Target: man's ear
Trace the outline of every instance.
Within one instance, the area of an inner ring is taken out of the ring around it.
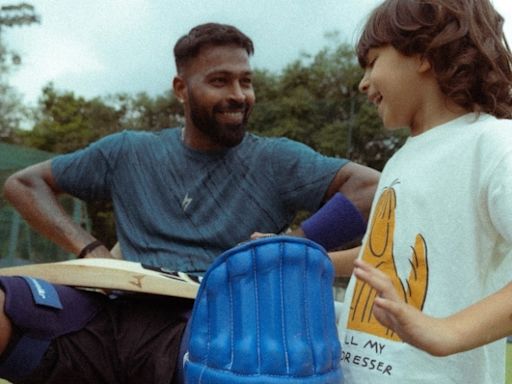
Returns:
[[[173,78],[173,88],[174,94],[180,103],[182,103],[185,101],[186,93],[186,86],[185,82],[181,76],[178,75]]]

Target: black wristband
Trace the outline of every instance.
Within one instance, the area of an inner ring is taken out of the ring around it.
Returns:
[[[101,246],[103,246],[103,243],[101,241],[97,240],[94,241],[86,245],[80,252],[77,257],[78,259],[83,258],[88,254],[98,247]]]

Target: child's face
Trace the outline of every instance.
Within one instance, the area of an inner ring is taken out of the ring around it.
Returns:
[[[363,77],[359,85],[359,89],[368,96],[369,101],[377,107],[379,115],[387,129],[410,128],[412,134],[420,133],[422,124],[421,117],[422,104],[421,99],[422,82],[421,61],[417,56],[405,56],[389,45],[381,47],[369,49],[367,60],[368,64]]]

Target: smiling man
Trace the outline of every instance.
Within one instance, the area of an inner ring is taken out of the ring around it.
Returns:
[[[254,231],[278,233],[287,228],[298,210],[315,211],[334,195],[341,196],[367,218],[379,175],[376,171],[343,159],[325,157],[300,143],[283,138],[263,138],[246,132],[247,124],[255,99],[249,60],[254,51],[253,42],[233,26],[209,23],[195,27],[178,41],[174,50],[178,73],[173,82],[174,94],[184,105],[185,125],[156,132],[125,131],[108,136],[77,152],[61,155],[12,175],[5,184],[4,195],[32,226],[65,249],[81,257],[112,257],[108,249],[65,214],[57,199],[58,194],[67,193],[87,201],[112,200],[115,215],[118,240],[125,259],[184,272],[203,274],[219,254],[250,238]],[[175,300],[136,300],[125,298],[98,301],[86,293],[60,287],[54,288],[64,304],[62,309],[53,309],[66,326],[59,330],[57,339],[54,330],[45,333],[47,317],[40,315],[41,308],[28,305],[33,301],[24,280],[0,279],[0,303],[7,303],[0,317],[0,372],[24,378],[24,383],[88,382],[93,383],[168,383],[174,375],[181,337],[192,304]],[[49,345],[37,345],[37,353],[30,353],[30,364],[18,362],[17,357],[36,347],[25,343],[33,327],[44,334]],[[11,362],[9,367],[26,367],[21,369],[2,370],[3,361]],[[40,319],[40,323],[34,325],[29,319]]]
[[[177,71],[173,83],[174,95],[184,104],[185,126],[153,132],[139,131],[125,131],[108,136],[79,151],[59,156],[21,171],[10,178],[5,185],[5,195],[30,224],[70,252],[87,257],[111,257],[109,251],[64,213],[55,196],[64,192],[86,201],[112,200],[116,221],[116,234],[125,259],[186,272],[204,272],[216,256],[237,244],[248,239],[253,232],[279,233],[288,227],[299,210],[314,212],[338,191],[367,218],[379,173],[374,170],[342,159],[323,156],[305,145],[285,138],[264,138],[247,132],[247,122],[255,102],[250,57],[254,51],[253,43],[247,36],[232,26],[211,23],[198,26],[177,41],[174,49]]]

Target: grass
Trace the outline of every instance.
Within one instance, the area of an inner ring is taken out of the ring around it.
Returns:
[[[506,384],[512,384],[512,343],[507,343],[507,350],[506,369]]]

